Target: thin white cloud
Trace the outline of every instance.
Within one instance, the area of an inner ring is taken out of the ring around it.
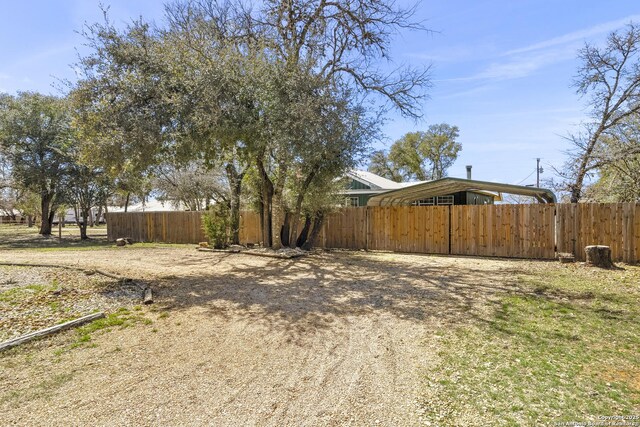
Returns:
[[[559,46],[540,52],[530,52],[511,55],[508,59],[504,58],[502,61],[493,61],[476,73],[469,76],[446,79],[442,79],[442,81],[451,82],[463,82],[485,80],[494,80],[499,81],[526,77],[547,66],[564,61],[574,59],[577,46],[569,45],[564,46]]]
[[[595,37],[617,29],[632,21],[640,21],[640,15],[631,15],[621,19],[600,24],[584,29],[553,38],[524,47],[511,50],[499,55],[503,60],[493,62],[477,73],[466,77],[448,79],[448,81],[504,80],[526,77],[547,66],[575,58],[575,53],[581,43],[586,39]]]
[[[473,80],[486,79],[504,80],[525,77],[549,65],[569,59],[573,59],[573,55],[574,49],[562,49],[560,50],[555,50],[533,55],[520,55],[505,62],[498,62],[490,64],[486,69],[475,75],[469,78]]]
[[[484,86],[475,87],[470,89],[457,92],[448,93],[437,97],[442,100],[468,97],[485,93],[492,88],[488,85],[482,85]],[[440,81],[445,81],[444,79]]]
[[[410,52],[403,54],[408,58],[432,62],[439,63],[448,63],[459,62],[482,59],[487,57],[489,55],[495,55],[496,48],[494,44],[486,43],[482,44],[476,44],[472,46],[467,44],[463,45],[449,46],[445,49],[436,49],[430,52],[425,53],[417,52]]]
[[[524,47],[508,51],[503,55],[507,56],[515,54],[519,54],[549,48],[579,41],[605,33],[613,31],[633,21],[640,21],[640,15],[631,15],[624,18],[617,20],[595,25],[591,27],[573,32]]]

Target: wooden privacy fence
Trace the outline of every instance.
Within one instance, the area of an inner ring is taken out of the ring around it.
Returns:
[[[192,243],[197,243],[206,240],[202,225],[202,212],[192,211],[172,211],[168,212],[152,212],[110,213],[106,214],[108,240],[114,240],[121,237],[129,237],[135,241],[140,242]]]
[[[451,254],[508,257],[546,259],[555,258],[554,227],[554,206],[543,204],[530,204],[526,205],[485,205],[451,206]]]
[[[593,244],[610,245],[614,261],[640,262],[640,205],[632,203],[619,204],[583,204],[473,205],[423,207],[411,206],[344,208],[328,216],[316,244],[321,247],[332,248],[383,250],[403,252],[546,259],[553,259],[557,252],[574,253],[578,260],[584,260],[584,247]],[[202,227],[200,212],[148,212],[144,213],[109,213],[107,217],[109,239],[114,240],[119,237],[130,237],[136,241],[178,243],[195,243],[206,240]],[[241,216],[240,239],[242,243],[260,243],[259,216],[252,212],[243,212]]]
[[[166,212],[133,212],[129,213],[119,212],[106,214],[108,239],[112,241],[122,237],[128,237],[137,242],[156,242],[186,244],[202,242],[208,240],[203,229],[202,212],[194,211],[168,211]],[[260,234],[258,215],[252,212],[242,212],[241,219],[240,241],[245,242],[258,242]]]
[[[584,260],[585,255],[584,246],[599,244],[610,246],[613,261],[623,261],[631,263],[640,262],[640,204],[630,203],[604,204],[583,204],[557,204],[556,226],[557,246],[558,252],[575,253],[579,260]]]

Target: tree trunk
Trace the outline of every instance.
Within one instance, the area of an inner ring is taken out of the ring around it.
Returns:
[[[284,197],[284,184],[286,173],[286,168],[281,165],[278,171],[278,175],[274,187],[272,202],[272,239],[273,239],[271,247],[274,249],[280,249],[283,245],[281,237],[283,234],[283,229],[285,225],[285,219],[288,211]]]
[[[81,240],[86,240],[88,239],[87,232],[88,220],[89,214],[89,210],[85,209],[81,209],[82,222],[79,224],[80,230],[80,234]]]
[[[242,185],[242,181],[244,176],[244,172],[238,173],[235,167],[232,163],[228,163],[226,166],[227,177],[229,181],[231,193],[230,196],[230,215],[231,237],[231,244],[239,244],[240,216],[240,200]]]
[[[576,178],[575,182],[571,184],[570,189],[570,203],[577,203],[580,201],[582,193],[582,189],[584,181],[584,173],[579,173]]]
[[[33,227],[33,225],[34,219],[32,215],[28,215],[27,218],[27,224],[29,228]]]
[[[279,249],[283,246],[281,238],[283,230],[284,222],[285,217],[286,213],[283,206],[284,201],[282,199],[281,195],[274,194],[272,205],[272,213],[271,217],[272,225],[272,230],[271,234],[272,238],[272,242],[271,247],[274,249]]]
[[[290,234],[289,241],[292,242],[296,242],[297,247],[301,246],[297,244],[298,234],[298,227],[302,209],[302,204],[307,191],[317,172],[319,165],[318,165],[312,169],[312,170],[306,178],[302,185],[300,189],[297,197],[292,219],[291,220]]]
[[[53,197],[51,194],[47,193],[41,196],[41,224],[40,229],[38,233],[44,236],[51,236],[51,222],[49,217],[50,211],[50,207],[51,201]]]
[[[311,218],[308,214],[305,217],[305,222],[302,230],[296,241],[296,247],[302,247],[307,240],[309,232],[309,230],[311,226]]]
[[[606,123],[606,118],[609,115],[605,113],[598,127],[594,132],[589,139],[584,152],[579,160],[579,164],[575,180],[570,186],[571,194],[570,203],[578,203],[581,199],[584,180],[589,168],[589,163],[592,159],[592,156],[597,143],[607,126]]]
[[[313,221],[313,229],[308,238],[306,242],[303,244],[302,249],[306,250],[310,250],[314,245],[317,237],[322,227],[324,218],[324,213],[318,212],[315,217]]]
[[[281,244],[285,247],[289,247],[290,245],[290,224],[291,216],[290,212],[285,212],[283,224],[281,228],[280,237]]]
[[[261,183],[261,198],[260,202],[261,208],[261,221],[262,243],[264,247],[272,247],[272,213],[273,191],[273,185],[264,167],[262,160],[258,160],[257,165]]]
[[[290,227],[288,223],[288,242],[287,247],[295,243],[298,248],[300,246],[297,244],[298,236],[298,227],[300,220],[300,209],[296,208],[291,216]]]
[[[128,211],[128,207],[130,198],[130,192],[127,192],[126,198],[125,201],[124,212],[126,212]]]
[[[273,242],[272,235],[272,202],[271,200],[272,194],[266,192],[268,197],[263,204],[262,223],[263,221],[263,247],[271,247]]]
[[[50,230],[52,229],[55,218],[56,210],[57,210],[59,206],[55,205],[52,205],[52,207],[49,213],[49,226]]]

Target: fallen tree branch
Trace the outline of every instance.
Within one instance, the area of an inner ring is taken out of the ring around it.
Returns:
[[[151,288],[147,287],[144,290],[143,303],[146,304],[151,304],[153,303],[153,299],[152,292]]]
[[[0,262],[0,265],[4,266],[27,267],[31,267],[54,268],[63,268],[87,273],[87,270],[77,267],[61,265],[38,264],[28,263],[3,262]]]
[[[80,318],[44,329],[26,334],[8,341],[0,343],[0,352],[16,346],[33,340],[37,338],[50,335],[66,329],[74,327],[105,317],[104,311],[84,316]]]
[[[30,267],[53,268],[59,268],[66,269],[83,272],[88,275],[98,274],[121,281],[126,282],[132,281],[132,279],[125,277],[119,276],[96,269],[87,269],[65,265],[38,264],[30,263],[1,262],[0,261],[0,265],[4,266],[23,267]]]
[[[220,249],[210,248],[198,247],[195,249],[201,252],[211,252],[230,253],[239,253],[243,252],[239,249]]]
[[[92,271],[92,272],[120,281],[124,283],[133,282],[133,279],[125,277],[119,276],[96,269],[90,271]]]

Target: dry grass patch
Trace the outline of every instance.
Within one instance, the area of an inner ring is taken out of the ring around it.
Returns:
[[[78,271],[59,268],[35,267],[16,267],[0,266],[0,338],[1,342],[31,332],[71,320],[96,311],[112,312],[121,307],[130,307],[141,302],[141,292],[135,284],[124,283],[99,275],[87,275]]]
[[[611,271],[590,269],[579,266],[560,267],[550,266],[522,273],[518,278],[523,292],[505,295],[489,320],[443,331],[438,364],[430,369],[426,376],[427,388],[424,406],[428,419],[440,425],[538,425],[570,420],[596,421],[599,415],[637,415],[640,399],[638,368],[640,364],[640,305],[640,268],[634,267]]]

